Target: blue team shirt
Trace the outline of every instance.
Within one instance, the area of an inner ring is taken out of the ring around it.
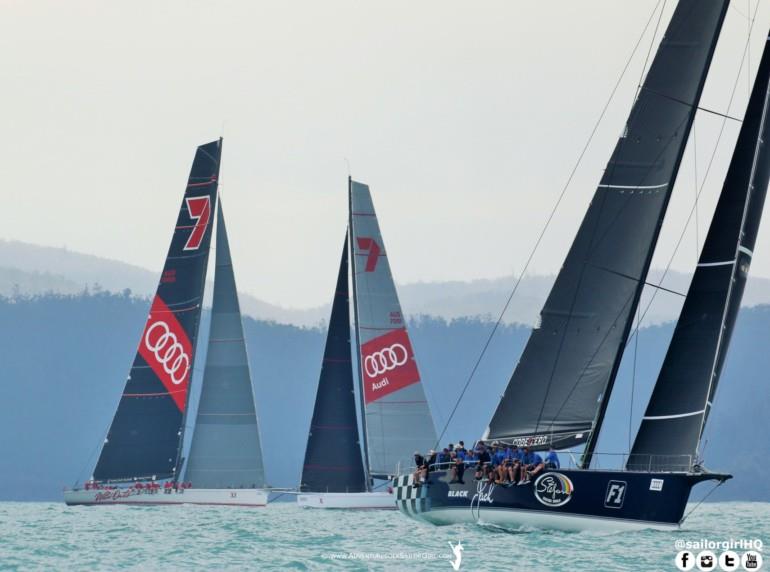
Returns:
[[[546,462],[552,464],[555,468],[559,469],[560,467],[560,462],[558,457],[555,451],[552,451],[547,454],[546,458]]]

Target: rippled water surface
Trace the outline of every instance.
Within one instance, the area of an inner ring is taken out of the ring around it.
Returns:
[[[70,507],[53,503],[0,503],[0,569],[39,570],[312,570],[335,569],[360,570],[452,570],[450,541],[454,546],[460,540],[464,548],[461,570],[562,570],[595,572],[617,570],[674,570],[675,541],[754,539],[770,542],[770,503],[717,503],[700,505],[680,532],[566,533],[535,530],[504,532],[494,528],[466,525],[439,527],[418,523],[392,511],[317,511],[279,502],[262,509],[185,506],[157,507]],[[770,570],[769,557],[762,568]]]

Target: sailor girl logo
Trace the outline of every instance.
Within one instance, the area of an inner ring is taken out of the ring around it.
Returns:
[[[553,472],[544,474],[537,478],[534,485],[534,495],[541,504],[551,507],[557,507],[562,506],[569,502],[574,491],[574,487],[570,479],[566,476],[560,473]]]
[[[398,390],[420,381],[419,375],[408,335],[405,329],[396,329],[362,344],[361,354],[365,403],[370,403]]]

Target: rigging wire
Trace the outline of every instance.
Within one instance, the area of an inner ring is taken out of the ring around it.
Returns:
[[[726,480],[720,480],[692,509],[687,512],[680,522],[683,522],[697,509],[708,499],[710,495],[726,482]]]
[[[695,198],[694,203],[694,210],[695,224],[694,228],[695,232],[695,263],[697,264],[699,257],[700,248],[699,245],[699,224],[698,201],[699,196],[698,187],[697,153],[697,149],[696,126],[694,121],[692,129],[693,155],[694,177],[694,194]]]
[[[633,359],[631,386],[628,425],[628,450],[629,456],[632,446],[632,437],[633,433],[632,429],[633,421],[634,403],[635,387],[637,368],[638,344],[639,337],[637,336],[635,340]],[[636,310],[637,324],[637,329],[639,326],[640,314],[638,305]]]
[[[599,127],[640,45],[660,5],[662,0],[658,0],[634,46],[597,119],[552,209],[528,256],[524,266],[491,331],[482,347],[481,351],[445,424],[438,438],[434,448],[438,447],[462,400],[495,334],[498,329],[507,310],[541,243],[543,238],[553,219]]]

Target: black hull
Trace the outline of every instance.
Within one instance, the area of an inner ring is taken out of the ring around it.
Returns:
[[[525,485],[496,485],[485,480],[475,481],[472,469],[467,469],[462,483],[451,483],[448,471],[432,471],[429,484],[415,488],[411,474],[400,476],[394,481],[397,506],[401,512],[411,517],[435,524],[477,523],[498,525],[507,528],[535,527],[568,530],[603,529],[608,530],[641,529],[645,528],[674,529],[680,527],[692,487],[703,480],[725,480],[730,476],[705,473],[671,473],[567,470],[547,471]]]

